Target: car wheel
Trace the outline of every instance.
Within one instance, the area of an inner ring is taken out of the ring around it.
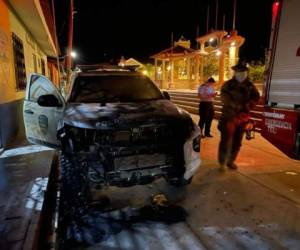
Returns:
[[[73,154],[61,154],[60,160],[61,170],[61,191],[62,201],[71,207],[79,207],[86,204],[90,198],[89,185],[87,180],[88,168],[85,161],[79,157]]]
[[[77,156],[69,154],[65,154],[61,153],[60,158],[60,194],[59,217],[59,228],[61,240],[60,244],[64,245],[72,239],[77,232],[73,232],[80,223],[81,219],[87,210],[91,195],[87,179],[87,175],[88,169],[85,165],[84,161]],[[72,235],[70,235],[70,231],[73,231]]]

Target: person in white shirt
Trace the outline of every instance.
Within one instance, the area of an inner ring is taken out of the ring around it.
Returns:
[[[201,84],[198,88],[198,97],[200,98],[199,109],[199,114],[200,118],[199,122],[199,126],[201,130],[202,137],[213,137],[210,132],[211,126],[212,121],[214,116],[214,110],[213,101],[216,94],[214,87],[215,80],[211,77],[205,83]]]

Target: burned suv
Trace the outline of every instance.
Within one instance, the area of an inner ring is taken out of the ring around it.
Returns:
[[[149,183],[159,177],[163,177],[172,184],[185,184],[189,182],[200,164],[200,131],[187,112],[177,107],[170,101],[167,92],[162,93],[148,77],[138,73],[123,69],[100,68],[80,70],[74,73],[68,97],[66,101],[56,88],[46,77],[36,74],[31,75],[28,82],[24,104],[24,119],[27,138],[30,142],[60,149],[61,155],[62,178],[68,178],[68,185],[79,185],[82,181],[100,185],[126,186]]]

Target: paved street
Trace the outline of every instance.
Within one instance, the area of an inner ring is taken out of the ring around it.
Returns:
[[[1,213],[0,220],[0,249],[32,249],[38,241],[38,237],[42,220],[41,216],[43,208],[45,211],[44,201],[45,193],[50,183],[48,183],[54,152],[48,148],[38,146],[24,145],[16,147],[5,151],[0,155],[0,209]]]

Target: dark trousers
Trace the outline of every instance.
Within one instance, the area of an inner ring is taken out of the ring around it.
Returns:
[[[228,164],[233,163],[236,159],[241,147],[244,133],[244,124],[246,123],[238,119],[230,119],[232,120],[223,121],[221,120],[218,127],[221,133],[221,139],[219,144],[218,157],[218,158],[220,165]]]
[[[204,127],[204,135],[209,135],[210,133],[211,125],[214,115],[214,109],[213,102],[200,102],[199,107],[199,115],[200,117],[199,124],[201,130],[202,132]]]

